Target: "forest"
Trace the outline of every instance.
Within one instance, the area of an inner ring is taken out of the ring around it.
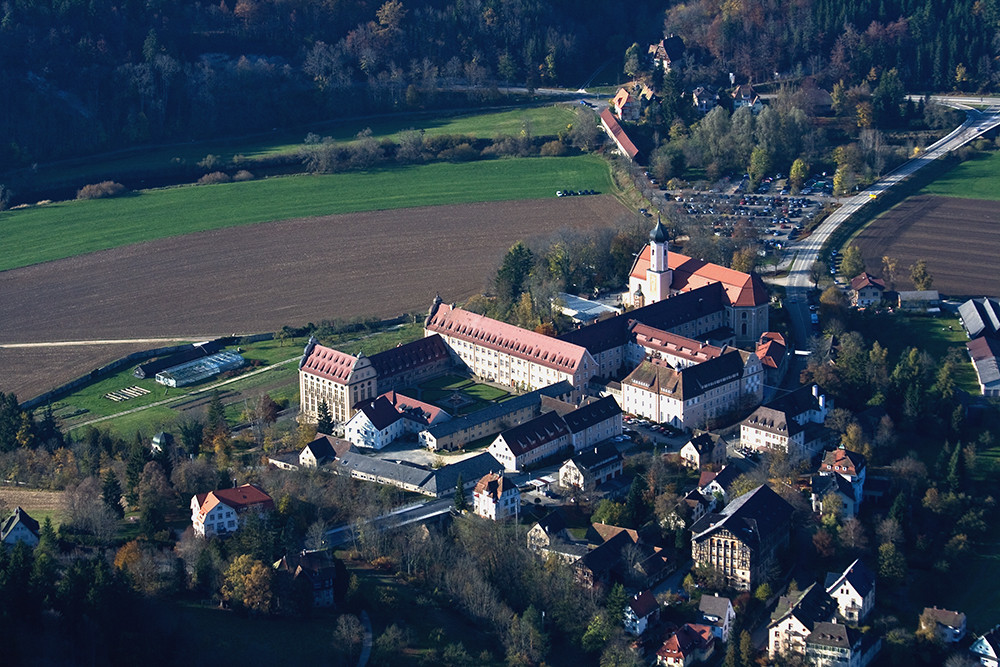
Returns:
[[[414,5],[400,0],[314,3],[295,0],[150,1],[114,0],[4,0],[0,5],[0,85],[7,99],[0,107],[0,172],[45,161],[135,146],[241,134],[374,112],[481,105],[498,97],[497,85],[579,87],[602,71],[600,83],[617,83],[628,44],[652,44],[664,34],[677,33],[688,47],[684,86],[728,83],[730,73],[756,83],[782,77],[812,76],[828,87],[840,81],[847,87],[877,80],[885,70],[895,68],[906,91],[993,90],[997,73],[993,56],[1000,11],[996,0],[841,2],[835,0],[694,2],[667,7],[645,0],[611,3],[526,0],[435,0]]]

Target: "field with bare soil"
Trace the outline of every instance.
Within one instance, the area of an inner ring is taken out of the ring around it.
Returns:
[[[1000,296],[1000,275],[996,270],[996,258],[1000,251],[1000,206],[990,201],[921,195],[909,198],[883,215],[858,234],[852,242],[858,244],[870,273],[881,275],[882,257],[886,255],[898,259],[896,288],[900,290],[914,289],[909,277],[909,266],[919,259],[926,260],[929,272],[933,278],[933,288],[950,297],[977,296]]]
[[[64,492],[60,491],[29,490],[15,486],[0,485],[0,508],[6,506],[7,513],[17,506],[22,508],[33,518],[41,523],[46,516],[50,517],[55,525],[59,525],[64,509]],[[0,512],[4,517],[6,513]]]
[[[197,340],[213,336],[276,330],[283,326],[360,316],[389,316],[426,309],[437,292],[447,301],[460,301],[482,290],[504,252],[517,240],[547,235],[561,229],[591,229],[613,225],[631,214],[614,197],[605,195],[445,206],[329,216],[229,228],[143,243],[0,273],[0,389],[27,399],[145,345],[82,345],[69,347],[3,348],[2,344],[177,337]]]

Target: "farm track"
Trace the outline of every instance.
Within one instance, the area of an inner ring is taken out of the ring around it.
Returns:
[[[877,273],[885,255],[898,259],[897,289],[913,289],[909,279],[909,266],[919,259],[926,260],[929,272],[933,278],[933,288],[951,297],[991,295],[1000,297],[1000,276],[995,272],[996,257],[1000,249],[1000,209],[995,202],[928,195],[920,195],[908,199],[886,213],[856,236],[853,242],[858,245],[867,267]]]
[[[216,230],[138,244],[0,273],[0,344],[129,339],[264,332],[291,325],[362,316],[384,317],[426,309],[437,292],[447,301],[461,301],[482,290],[503,254],[517,240],[545,236],[562,229],[591,229],[614,225],[629,213],[613,196],[607,195],[418,208],[309,218]],[[0,390],[28,399],[147,344],[0,348]]]

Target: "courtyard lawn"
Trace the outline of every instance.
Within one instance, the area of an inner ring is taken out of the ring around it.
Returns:
[[[431,379],[419,385],[419,389],[428,390],[454,389],[471,383],[471,380],[457,375],[446,375],[440,377]]]
[[[546,198],[568,185],[608,193],[613,188],[607,163],[595,155],[566,157],[510,158],[457,164],[451,163],[386,167],[369,171],[322,175],[302,175],[206,186],[186,186],[143,191],[118,198],[63,202],[0,213],[0,231],[5,241],[0,250],[0,271],[151,240],[228,227],[295,218],[449,204]]]
[[[475,384],[467,388],[463,389],[464,393],[477,398],[482,401],[493,402],[497,402],[510,395],[507,391],[489,385],[481,384]]]
[[[924,186],[920,193],[944,196],[995,201],[1000,200],[1000,190],[995,186],[1000,175],[1000,152],[992,152],[987,154],[977,156],[951,168],[932,182]]]

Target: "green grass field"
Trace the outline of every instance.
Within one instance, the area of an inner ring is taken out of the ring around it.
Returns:
[[[177,163],[195,165],[211,154],[228,163],[239,155],[249,159],[293,154],[302,148],[305,137],[310,132],[342,142],[353,141],[359,132],[369,128],[376,139],[396,140],[400,132],[409,129],[423,130],[426,135],[462,134],[482,138],[492,138],[500,134],[516,134],[527,120],[533,136],[554,136],[573,120],[573,111],[564,104],[448,116],[440,113],[412,114],[334,122],[232,139],[180,144],[125,152],[111,156],[65,162],[54,165],[41,165],[34,175],[37,187],[45,188],[66,183],[94,182],[117,175],[163,169]]]
[[[597,156],[586,155],[562,158],[521,158],[490,160],[463,164],[441,163],[327,175],[304,175],[208,186],[187,186],[145,191],[121,198],[65,202],[0,213],[0,235],[5,239],[0,249],[0,271],[156,239],[233,226],[302,217],[425,206],[552,197],[557,189],[569,187],[607,192],[613,190],[607,163]]]
[[[997,187],[997,183],[1000,178],[1000,152],[993,152],[981,155],[955,166],[922,189],[919,193],[951,197],[955,197],[996,201],[1000,200],[1000,191]]]

